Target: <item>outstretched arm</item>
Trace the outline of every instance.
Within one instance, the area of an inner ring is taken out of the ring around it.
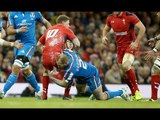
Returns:
[[[21,49],[23,46],[18,40],[14,42],[9,42],[2,39],[0,39],[0,45],[6,46],[15,47],[19,49]]]

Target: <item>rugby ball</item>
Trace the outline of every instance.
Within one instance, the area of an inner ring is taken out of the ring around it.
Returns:
[[[65,49],[68,49],[73,50],[74,46],[74,45],[70,40],[66,40],[65,43]]]

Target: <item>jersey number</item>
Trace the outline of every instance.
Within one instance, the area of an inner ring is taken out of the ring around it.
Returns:
[[[87,64],[85,63],[80,59],[77,61],[79,62],[79,66],[85,69],[87,69]]]
[[[47,36],[46,39],[51,38],[52,38],[56,35],[59,30],[57,29],[52,29],[54,30],[50,30],[47,32]]]

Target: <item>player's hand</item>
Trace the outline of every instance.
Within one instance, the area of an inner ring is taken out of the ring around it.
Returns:
[[[16,40],[14,43],[14,47],[17,47],[15,48],[21,49],[23,46],[22,42],[21,44],[20,41],[21,40]]]
[[[102,38],[102,43],[108,46],[109,45],[109,41],[107,37],[105,36],[103,37]]]
[[[131,51],[132,51],[136,50],[138,46],[138,42],[134,41],[136,42],[132,42],[130,45],[130,47]]]
[[[28,30],[27,26],[23,26],[17,30],[19,31],[17,32],[27,32]]]
[[[156,42],[154,39],[155,38],[152,38],[148,40],[148,44],[150,47],[154,47]]]
[[[153,50],[149,50],[151,51],[146,52],[146,55],[144,57],[145,60],[149,60],[153,58],[155,56],[155,52]]]
[[[56,67],[53,66],[53,70],[49,72],[49,76],[52,76],[59,73]]]

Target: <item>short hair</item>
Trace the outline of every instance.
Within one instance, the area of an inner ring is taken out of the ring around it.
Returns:
[[[68,57],[64,54],[62,54],[61,58],[60,56],[62,63],[66,64],[67,62],[68,64]]]
[[[57,25],[58,23],[62,23],[64,21],[70,20],[70,18],[68,16],[64,15],[59,15],[56,20]]]

